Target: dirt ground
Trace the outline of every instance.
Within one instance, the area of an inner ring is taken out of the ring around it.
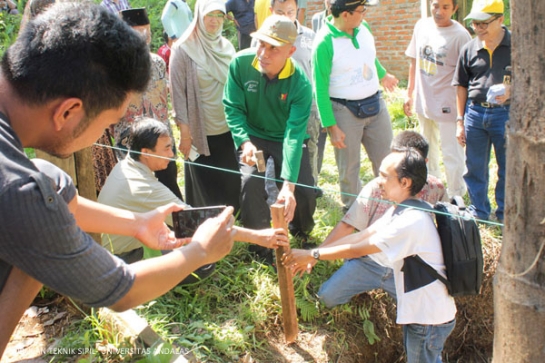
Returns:
[[[14,362],[29,363],[45,363],[51,361],[51,356],[46,354],[54,352],[55,346],[58,339],[62,337],[72,321],[82,318],[82,314],[73,306],[71,302],[61,296],[56,295],[51,299],[46,299],[36,298],[31,306],[25,313],[11,338],[2,358],[1,363],[10,363]]]
[[[326,326],[311,327],[299,333],[296,343],[288,345],[284,344],[281,322],[271,326],[267,333],[257,337],[261,344],[261,349],[240,358],[239,363],[301,363],[306,362],[327,363],[331,362],[342,363],[376,362],[393,363],[404,362],[401,328],[395,324],[395,306],[387,295],[381,292],[373,292],[356,297],[353,301],[354,308],[362,305],[371,307],[370,315],[375,325],[375,330],[382,339],[372,345],[368,344],[361,327],[361,321],[353,321],[353,315],[343,320],[342,316],[336,322],[336,330],[341,332],[341,337]],[[493,338],[493,297],[492,284],[501,245],[498,240],[483,235],[483,250],[485,258],[483,286],[480,295],[458,298],[456,300],[458,310],[456,327],[447,341],[444,351],[444,361],[448,363],[460,362],[479,363],[491,362]],[[21,320],[6,350],[0,363],[43,363],[50,362],[57,352],[56,341],[63,336],[72,321],[82,319],[82,314],[69,300],[58,295],[48,300],[37,298]],[[59,352],[64,362],[75,362],[85,357],[85,354],[72,355],[67,352]]]

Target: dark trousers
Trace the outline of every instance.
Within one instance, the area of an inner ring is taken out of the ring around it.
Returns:
[[[224,205],[233,206],[235,216],[239,208],[241,181],[236,151],[231,133],[228,132],[220,135],[207,136],[207,139],[210,152],[209,156],[201,155],[192,163],[186,162],[184,167],[185,173],[185,184],[186,202],[193,207],[201,207],[219,205]]]
[[[250,166],[241,162],[240,168],[242,175],[241,206],[241,220],[244,226],[248,228],[258,229],[269,228],[271,224],[271,220],[270,209],[267,203],[268,196],[265,187],[265,172],[258,172],[256,166]],[[294,218],[290,225],[290,231],[294,234],[302,233],[309,234],[312,230],[314,226],[313,214],[316,207],[316,196],[314,188],[314,182],[310,165],[308,149],[304,143],[299,175],[297,183],[303,185],[296,185],[294,195],[297,203]],[[251,142],[255,145],[257,149],[263,151],[265,162],[270,156],[274,159],[275,173],[275,179],[279,180],[280,176],[283,158],[282,151],[283,147],[281,142],[270,141],[250,136]],[[282,188],[282,181],[278,181],[277,183],[278,189]],[[301,186],[305,185],[310,187]]]
[[[180,200],[184,200],[177,181],[177,166],[175,161],[170,161],[166,169],[155,172],[155,175],[159,181],[163,184],[177,196]],[[176,151],[174,147],[174,155],[176,155]]]
[[[252,39],[252,37],[248,34],[244,34],[239,31],[238,34],[238,41],[239,45],[238,47],[239,51],[250,47]]]

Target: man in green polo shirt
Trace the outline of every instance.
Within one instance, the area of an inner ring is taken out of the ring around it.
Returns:
[[[244,226],[250,228],[266,228],[270,226],[270,214],[263,178],[266,173],[257,171],[255,160],[255,152],[261,150],[266,161],[270,156],[274,160],[276,179],[281,179],[284,183],[277,182],[280,189],[277,202],[285,204],[285,220],[290,223],[290,233],[306,239],[314,226],[313,215],[316,204],[315,193],[313,187],[304,187],[314,185],[306,143],[308,139],[306,132],[312,98],[311,85],[303,70],[290,58],[296,49],[293,45],[297,36],[297,30],[293,22],[285,16],[273,15],[266,20],[258,31],[250,35],[258,40],[258,47],[239,52],[231,63],[224,93],[224,103],[227,122],[231,130],[235,144],[240,152],[240,161],[242,177],[241,204],[241,220]],[[272,263],[272,254],[270,250],[252,246],[259,257],[268,262]]]

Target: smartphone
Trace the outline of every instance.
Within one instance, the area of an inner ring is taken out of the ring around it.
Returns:
[[[192,237],[199,225],[209,218],[215,217],[221,213],[226,207],[224,204],[220,206],[201,207],[195,208],[189,208],[176,212],[172,212],[173,226],[176,238],[183,238]]]
[[[199,152],[198,154],[197,148],[193,145],[192,144],[188,158],[190,161],[194,161],[201,156],[200,155]]]

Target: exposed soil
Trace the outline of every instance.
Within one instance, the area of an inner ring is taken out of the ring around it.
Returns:
[[[256,337],[262,345],[259,349],[242,357],[238,362],[245,363],[272,362],[279,363],[299,363],[306,362],[329,363],[383,362],[388,363],[404,362],[401,328],[395,324],[395,306],[388,295],[379,291],[357,296],[351,304],[354,310],[361,306],[370,307],[370,315],[375,327],[375,331],[382,339],[371,346],[363,332],[361,319],[354,320],[354,314],[339,313],[335,320],[335,330],[327,326],[314,326],[310,324],[299,333],[296,343],[285,345],[280,321],[269,327],[267,333]],[[444,353],[444,362],[486,363],[491,361],[493,338],[493,299],[492,282],[501,245],[498,240],[485,234],[483,238],[483,250],[485,259],[483,287],[480,295],[460,298],[456,299],[458,311],[456,328],[447,341]],[[62,337],[72,322],[82,318],[82,314],[69,300],[59,296],[46,300],[37,298],[21,320],[4,354],[1,363],[20,362],[31,363],[41,363],[50,362],[53,357],[57,340]],[[79,355],[71,356],[65,353],[62,360],[74,363],[85,356]]]
[[[19,362],[32,363],[45,363],[50,361],[51,355],[46,354],[54,352],[57,340],[63,336],[65,331],[68,329],[72,321],[81,319],[82,315],[69,300],[61,296],[56,295],[49,299],[36,298],[31,307],[27,309],[10,340],[2,358],[1,363]]]

